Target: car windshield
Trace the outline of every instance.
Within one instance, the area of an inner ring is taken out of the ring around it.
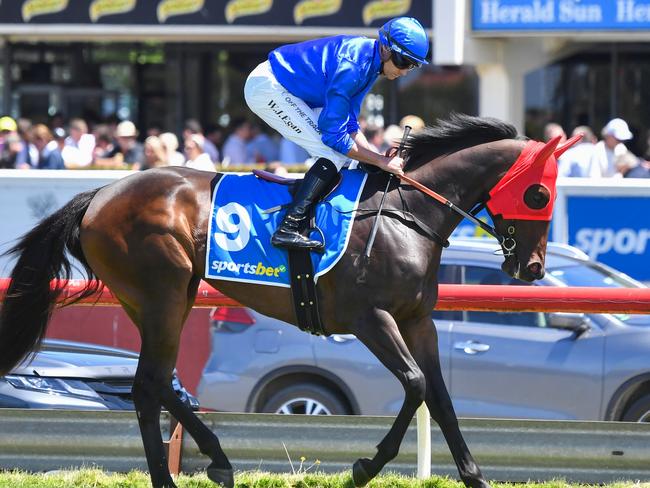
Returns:
[[[636,288],[645,286],[626,275],[599,263],[582,263],[578,265],[561,266],[553,268],[547,268],[547,273],[557,280],[568,286],[587,286],[618,288]],[[616,318],[631,325],[650,325],[647,315],[615,314]]]
[[[552,276],[566,285],[571,286],[588,286],[618,288],[622,287],[629,288],[635,288],[643,286],[631,278],[621,273],[611,270],[604,266],[591,263],[582,263],[579,265],[574,265],[551,268],[547,268],[547,272]]]

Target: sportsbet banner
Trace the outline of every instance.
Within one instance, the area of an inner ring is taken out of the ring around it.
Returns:
[[[620,270],[633,277],[643,281],[650,281],[650,222],[647,218],[650,207],[650,197],[631,197],[623,196],[611,198],[604,198],[600,196],[575,195],[567,197],[568,223],[568,243],[581,249],[588,254],[590,258],[600,261]]]
[[[417,18],[429,29],[432,25],[432,2],[416,0],[364,0],[354,1],[332,0],[12,0],[0,2],[0,24],[81,24],[188,25],[224,25],[334,27],[377,27],[392,17],[405,15]]]

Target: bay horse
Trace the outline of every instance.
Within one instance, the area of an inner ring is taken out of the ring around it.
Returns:
[[[59,280],[71,277],[72,255],[86,271],[89,281],[79,298],[93,294],[103,282],[117,298],[140,332],[142,345],[132,392],[152,484],[155,488],[176,486],[169,472],[159,422],[161,407],[166,408],[184,427],[211,461],[206,472],[211,480],[226,487],[234,486],[233,469],[217,438],[173,392],[171,380],[183,324],[192,307],[199,282],[205,273],[207,231],[211,204],[211,184],[223,175],[177,167],[146,170],[77,196],[22,237],[10,251],[17,259],[0,313],[0,375],[4,375],[39,346],[63,286]],[[394,458],[415,411],[424,400],[445,438],[464,484],[471,487],[489,487],[463,439],[441,372],[436,331],[430,318],[437,299],[437,276],[443,245],[462,217],[407,184],[392,184],[385,199],[386,211],[369,260],[360,259],[376,214],[359,212],[345,254],[334,268],[318,280],[317,289],[324,328],[328,334],[355,334],[398,379],[406,392],[402,407],[372,459],[364,458],[353,463],[354,485],[363,486]],[[465,212],[490,198],[489,191],[504,177],[529,142],[518,138],[514,126],[495,120],[457,114],[408,138],[405,155],[407,176],[440,192]],[[530,282],[543,276],[549,220],[511,220],[493,214],[494,229],[517,245],[508,248],[502,268],[512,276]],[[286,288],[207,279],[209,284],[237,301],[268,316],[295,324],[290,290]],[[386,174],[369,174],[358,206],[376,209],[386,186]],[[537,184],[529,202],[548,203],[549,193],[545,186]],[[544,147],[542,158],[554,162],[557,140]]]

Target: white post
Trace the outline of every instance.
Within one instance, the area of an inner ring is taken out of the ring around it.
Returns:
[[[430,414],[424,402],[423,402],[417,411],[417,442],[418,446],[417,457],[417,479],[428,479],[431,475],[431,438],[430,434],[431,430],[430,421]]]
[[[433,62],[437,65],[464,65],[464,58],[466,15],[466,4],[464,0],[458,1],[434,1],[433,16],[433,30],[435,38],[433,42]]]

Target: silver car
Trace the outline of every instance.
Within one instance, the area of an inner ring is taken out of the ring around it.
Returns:
[[[512,312],[441,311],[432,313],[438,332],[442,369],[458,415],[465,417],[650,421],[650,317],[625,315]],[[403,391],[400,385],[353,335],[334,335],[326,338],[310,336],[287,324],[261,315],[248,309],[219,308],[212,311],[212,351],[198,388],[198,396],[202,407],[226,411],[334,414],[395,415],[402,403]],[[524,286],[578,286],[643,287],[640,283],[604,265],[591,261],[581,250],[565,245],[549,243],[546,262],[546,277],[535,285],[515,282],[499,268],[503,257],[496,254],[494,242],[480,239],[455,240],[443,254],[439,277],[441,283],[492,284],[518,284]]]
[[[131,395],[131,390],[137,366],[138,354],[131,351],[92,344],[50,339],[44,339],[41,350],[35,354],[32,361],[18,366],[8,375],[0,378],[0,408],[29,408],[95,410],[133,410],[134,406]],[[178,397],[194,409],[198,409],[198,401],[184,389],[174,373],[173,385]]]

